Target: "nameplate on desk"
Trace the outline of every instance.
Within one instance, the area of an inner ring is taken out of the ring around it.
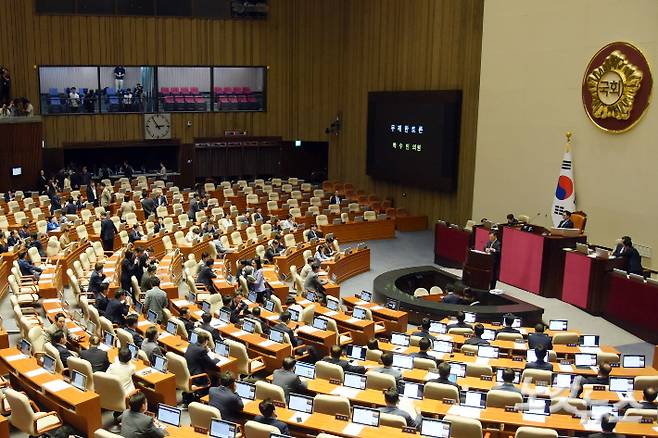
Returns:
[[[267,316],[266,319],[272,321],[277,320],[279,319],[279,315],[269,315],[271,316]]]
[[[516,410],[514,406],[505,406],[505,412],[509,412],[512,413],[516,412]]]
[[[402,432],[405,433],[416,434],[417,430],[416,428],[412,427],[411,427],[406,426],[402,427]]]
[[[276,407],[285,408],[286,408],[286,403],[278,400],[273,400],[272,402]]]
[[[338,312],[336,311],[328,311],[324,313],[325,316],[332,317],[338,314]]]
[[[152,373],[156,370],[150,367],[147,367],[135,372],[135,374],[142,377]]]
[[[330,384],[337,385],[342,385],[342,382],[338,379],[336,379],[330,378],[329,381]]]
[[[569,343],[565,345],[567,345],[567,347],[575,347],[578,345],[575,343]]]
[[[512,359],[514,362],[522,362],[524,360],[523,357],[519,356],[513,356]]]
[[[346,415],[340,414],[336,414],[335,417],[336,420],[343,421],[349,421],[349,417]]]
[[[468,352],[464,352],[465,357],[466,356],[468,356],[472,357],[476,355],[474,354],[476,353],[472,352],[466,351]]]
[[[57,298],[52,298],[50,299],[44,299],[42,300],[42,304],[55,303],[61,301]]]
[[[353,324],[354,324],[359,322],[363,320],[357,318],[351,317],[345,321],[348,323]]]
[[[320,331],[320,330],[314,327],[305,325],[306,326],[303,326],[299,327],[298,331],[300,331],[304,333],[312,334],[317,332]]]
[[[643,424],[650,424],[654,423],[655,419],[655,418],[648,416],[643,416],[642,418],[641,416],[640,423]],[[658,428],[654,428],[654,430],[658,430]]]
[[[308,299],[305,299],[301,300],[297,303],[303,306],[310,304],[311,304],[311,301],[307,300]]]
[[[559,363],[562,365],[570,365],[573,363],[569,360],[561,360]]]
[[[179,307],[187,306],[193,304],[188,301],[183,299],[180,299],[176,300],[172,300],[172,304]]]
[[[192,429],[194,429],[194,432],[199,433],[204,435],[208,433],[208,430],[202,427],[196,426]]]
[[[480,380],[485,381],[492,381],[493,376],[489,375],[481,375],[480,378]]]
[[[618,362],[616,363],[609,363],[610,367],[613,368],[619,368],[621,364]]]
[[[500,326],[502,325],[501,322],[497,321],[495,321],[491,322],[491,325],[494,326]]]
[[[138,322],[137,326],[140,327],[153,325],[153,323],[147,320],[142,320]]]
[[[603,385],[593,385],[592,390],[595,391],[605,391],[606,389],[607,388]]]
[[[159,334],[158,339],[163,339],[172,336],[169,332],[164,331]]]
[[[522,416],[523,420],[528,422],[545,423],[547,417],[544,415],[534,414],[528,413],[524,413]]]
[[[443,400],[442,398],[442,403],[448,405],[453,405],[455,404],[455,400],[454,399],[444,398]]]

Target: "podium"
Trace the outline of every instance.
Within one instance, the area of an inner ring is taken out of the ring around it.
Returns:
[[[466,255],[471,243],[471,232],[460,228],[454,225],[450,225],[440,220],[435,226],[435,246],[434,250],[435,256],[435,263],[445,266],[455,268],[461,268],[464,264],[466,259]]]
[[[468,250],[466,257],[466,261],[463,270],[463,282],[465,285],[475,289],[489,290],[493,274],[494,256],[479,250]]]

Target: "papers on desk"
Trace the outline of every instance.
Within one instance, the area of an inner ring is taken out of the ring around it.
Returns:
[[[426,381],[437,379],[440,377],[439,374],[431,372],[427,372],[427,373],[424,378],[425,382]]]
[[[489,363],[489,358],[483,357],[477,357],[475,361],[475,364],[480,365],[488,365]]]
[[[42,387],[50,392],[58,392],[72,387],[72,386],[63,380],[59,379],[58,380],[54,380],[43,384]]]
[[[268,320],[271,321],[277,320],[279,319],[279,315],[271,315],[265,318]]]
[[[218,319],[214,318],[213,318],[210,323],[210,326],[214,328],[217,328],[226,326],[226,323]]]
[[[359,436],[362,431],[364,427],[363,425],[353,423],[349,423],[342,431],[343,434],[351,436]]]
[[[163,339],[172,336],[169,332],[164,331],[159,334],[158,339]]]
[[[434,351],[428,351],[427,354],[434,358],[438,360],[443,360],[445,356],[446,353],[442,353]]]
[[[267,348],[273,345],[278,344],[274,341],[268,340],[264,340],[258,344],[260,347]]]
[[[307,305],[311,303],[312,302],[306,299],[302,299],[304,300],[301,300],[297,303],[303,306]]]
[[[521,334],[526,335],[528,334],[527,329],[523,328],[518,328],[518,329]]]
[[[377,311],[382,309],[385,307],[378,305],[374,305],[376,306],[372,306],[369,308],[373,311]]]
[[[137,323],[137,324],[138,327],[149,326],[154,324],[147,320],[142,320]]]
[[[573,370],[573,369],[572,365],[558,364],[559,370],[562,372],[572,372]]]
[[[458,405],[454,405],[450,408],[449,408],[447,413],[450,415],[461,416],[465,417],[478,419],[480,418],[481,410],[477,408],[462,406]]]
[[[199,317],[201,317],[203,314],[204,313],[203,310],[197,310],[199,311],[195,311],[194,314]]]
[[[358,321],[362,321],[360,319],[352,317],[351,317],[345,321],[351,324],[354,324],[360,322]]]
[[[147,367],[135,372],[135,374],[142,377],[149,374],[158,371],[150,367]]]
[[[42,304],[45,304],[58,302],[61,301],[57,298],[53,298],[49,299],[44,299],[42,300]],[[43,278],[43,275],[42,276]]]
[[[452,337],[454,336],[443,334],[439,334],[435,336],[435,339],[445,341],[450,341],[452,342],[454,338]]]
[[[184,299],[179,299],[177,300],[172,300],[172,302],[175,306],[180,307],[188,306],[192,304],[188,301]]]
[[[331,392],[332,395],[343,396],[349,398],[354,398],[359,394],[361,390],[354,388],[346,387],[342,386],[338,386],[333,390]]]
[[[310,413],[298,412],[292,412],[290,417],[288,421],[290,422],[294,422],[300,424],[304,423],[311,415]]]
[[[227,357],[216,355],[218,354],[215,354],[215,358],[220,360],[217,363],[217,365],[221,367],[222,366],[229,362],[231,359]]]
[[[602,431],[600,423],[600,420],[588,420],[587,422],[583,423],[583,428],[588,431],[594,431],[598,432]]]
[[[522,417],[524,421],[540,423],[545,423],[546,421],[546,416],[542,415],[535,414],[523,413]]]
[[[270,286],[275,286],[273,287],[282,286],[285,284],[280,281],[269,281]]]
[[[359,306],[363,306],[369,304],[367,301],[360,300],[356,302],[355,305]]]
[[[237,330],[231,334],[236,337],[242,337],[247,335],[250,334],[245,331],[241,330]]]
[[[25,376],[29,378],[32,378],[42,374],[48,373],[48,371],[43,368],[39,368],[32,370],[25,373]]]
[[[28,356],[21,353],[19,354],[8,356],[4,359],[8,362],[10,362],[28,358]]]
[[[300,331],[304,333],[312,334],[317,332],[321,330],[311,326],[306,325],[304,326],[300,326],[298,329],[298,331]]]
[[[327,311],[327,312],[323,314],[328,317],[332,317],[338,314],[338,312],[336,311]]]
[[[400,353],[406,351],[408,347],[402,346],[397,346],[393,348],[393,351],[396,352]]]
[[[98,348],[104,351],[109,351],[112,347],[109,346],[103,343],[99,344]]]
[[[61,307],[58,307],[54,308],[47,310],[47,313],[51,313],[62,312],[65,310]]]
[[[68,329],[69,333],[76,333],[84,330],[81,327],[77,326],[73,327]]]
[[[579,349],[581,353],[596,354],[601,353],[601,349],[598,347],[579,347]]]

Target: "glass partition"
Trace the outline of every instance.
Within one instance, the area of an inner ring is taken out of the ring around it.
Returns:
[[[187,111],[211,111],[210,105],[211,75],[211,69],[207,67],[157,67],[159,94],[159,104],[160,111],[166,112]]]
[[[77,66],[73,67],[40,67],[39,71],[40,91],[39,89],[41,114],[53,114],[94,113],[98,112],[98,67],[92,66]]]
[[[100,67],[100,84],[102,92],[102,97],[100,100],[100,106],[101,112],[155,112],[155,82],[154,67],[114,66],[105,67]]]
[[[265,83],[265,67],[213,67],[214,87],[214,107],[215,111],[265,111],[264,93]]]

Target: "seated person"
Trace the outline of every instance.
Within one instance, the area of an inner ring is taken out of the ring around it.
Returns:
[[[199,329],[200,328],[207,331],[211,334],[214,342],[224,342],[218,329],[212,327],[211,323],[212,319],[212,315],[208,312],[204,312],[201,317],[201,321],[199,325]],[[188,331],[188,337],[194,329],[192,325],[192,329]]]
[[[133,392],[135,388],[133,381],[133,375],[135,371],[135,366],[131,363],[132,357],[130,350],[126,347],[121,347],[118,352],[118,361],[111,363],[107,370],[107,373],[118,377],[125,392],[128,393]]]
[[[487,340],[481,339],[485,329],[481,323],[476,323],[473,328],[474,332],[474,336],[468,338],[464,341],[464,345],[488,346],[491,343]]]
[[[510,226],[514,226],[518,224],[519,222],[512,213],[508,214],[506,218],[507,220],[507,225]]]
[[[261,317],[261,308],[257,306],[251,309],[251,318],[259,322],[263,333],[264,335],[269,336],[270,332],[270,329],[267,320]]]
[[[535,333],[528,333],[528,349],[534,349],[541,345],[543,347],[547,350],[552,350],[553,347],[551,338],[548,334],[544,333],[545,327],[543,323],[538,323],[535,327]]]
[[[288,334],[291,342],[292,347],[294,348],[300,345],[301,343],[297,338],[294,333],[292,329],[288,325],[291,318],[291,314],[286,310],[280,314],[279,318],[279,322],[273,328]]]
[[[367,348],[368,350],[381,351],[380,347],[379,346],[378,341],[376,338],[372,338],[368,340],[367,344]]]
[[[582,393],[584,385],[609,385],[609,376],[612,370],[612,368],[609,363],[604,363],[599,366],[597,376],[591,376],[587,377],[580,375],[575,377],[573,383],[571,391],[571,397],[578,397]]]
[[[154,361],[154,355],[164,356],[164,355],[157,341],[158,337],[158,329],[154,326],[150,326],[145,333],[145,338],[144,338],[140,348],[144,352],[151,363],[155,362]]]
[[[465,315],[463,311],[459,311],[456,316],[457,322],[458,323],[450,324],[446,327],[448,331],[453,328],[467,328],[471,329],[473,328],[470,324],[466,323],[465,322]]]
[[[314,255],[314,262],[321,265],[322,262],[330,259],[330,257],[326,256],[325,253],[325,244],[321,244],[316,247],[316,251]]]
[[[463,301],[455,292],[454,286],[450,285],[449,284],[446,288],[446,295],[442,298],[442,302],[448,304],[463,304]]]
[[[282,231],[283,230],[296,230],[297,226],[297,224],[294,220],[293,216],[290,213],[285,220],[281,221],[280,226]]]
[[[309,241],[313,239],[318,239],[322,237],[323,235],[318,229],[317,224],[313,223],[310,227],[310,230],[306,232],[306,236]]]
[[[48,339],[53,343],[52,336],[58,331],[62,331],[64,335],[65,339],[77,340],[78,337],[70,333],[68,327],[66,323],[66,315],[62,312],[58,312],[55,316],[54,322],[44,331]]]
[[[299,274],[302,279],[304,281],[312,270],[312,264],[313,264],[315,260],[313,257],[309,257],[308,259],[307,257],[306,263],[302,269],[301,270]]]
[[[305,291],[309,291],[314,292],[318,295],[321,300],[326,297],[326,292],[324,287],[319,277],[319,272],[321,268],[320,263],[314,262],[311,266],[311,271],[306,278],[303,285]]]
[[[413,332],[412,332],[411,336],[417,336],[427,338],[431,341],[435,341],[435,337],[430,333],[430,329],[431,323],[430,319],[426,317],[425,317],[421,320],[421,324],[419,329]]]
[[[434,357],[428,354],[428,352],[432,345],[432,341],[427,337],[422,337],[419,342],[419,352],[413,353],[410,355],[414,358],[428,359],[433,361],[437,361]]]
[[[26,258],[27,251],[21,251],[19,254],[19,258],[18,262],[21,275],[24,276],[31,276],[35,278],[39,278],[37,277],[42,273],[43,269],[32,264],[30,260]]]
[[[217,276],[212,269],[214,262],[212,259],[208,259],[206,262],[201,268],[197,274],[196,283],[200,283],[204,285],[207,290],[211,293],[216,293],[217,291],[212,280],[217,277]]]
[[[295,393],[302,394],[306,393],[307,387],[307,383],[301,380],[300,377],[295,374],[294,369],[296,362],[295,358],[291,356],[283,358],[282,367],[274,371],[272,377],[272,384],[280,386],[284,391],[287,402],[291,393]]]
[[[330,350],[330,356],[325,356],[322,360],[329,363],[340,366],[345,372],[349,372],[361,374],[365,374],[366,370],[364,366],[355,365],[351,365],[348,360],[342,359],[341,358],[343,352],[341,347],[338,345],[333,345]]]
[[[646,387],[643,391],[643,401],[640,402],[640,409],[648,409],[655,410],[658,408],[658,404],[656,402],[657,392],[655,388],[651,387]]]
[[[631,273],[639,275],[644,275],[644,271],[641,264],[641,257],[636,248],[634,248],[631,237],[627,236],[622,236],[622,243],[617,246],[613,253],[614,257],[622,257],[625,261],[625,269],[629,274]]]
[[[125,319],[125,325],[124,329],[132,335],[134,344],[140,349],[144,338],[142,336],[137,330],[138,324],[138,316],[135,314],[129,314]]]
[[[259,404],[259,410],[262,415],[257,415],[254,419],[256,422],[272,426],[278,428],[281,434],[286,435],[290,434],[288,427],[285,423],[277,419],[277,416],[275,412],[275,406],[271,399],[264,399]]]
[[[512,327],[513,324],[516,317],[512,314],[507,312],[504,316],[503,321],[503,327],[497,331],[497,335],[499,333],[515,333],[520,334],[520,331],[517,329]]]
[[[515,375],[515,371],[510,368],[504,368],[502,374],[503,382],[496,385],[491,389],[505,391],[516,392],[523,395],[521,390],[515,386],[513,382]]]
[[[395,378],[396,383],[399,387],[402,376],[402,372],[397,368],[393,368],[393,354],[387,351],[382,354],[380,360],[384,366],[380,367],[371,369],[379,373],[391,375]]]
[[[140,232],[140,229],[139,224],[135,223],[132,227],[131,231],[129,233],[129,243],[133,243],[142,239],[143,235],[144,234]]]
[[[129,305],[128,305],[125,291],[119,288],[115,293],[114,298],[110,299],[105,310],[105,317],[110,320],[113,324],[122,325],[124,324],[124,317],[128,314],[129,310]]]
[[[214,359],[210,357],[208,344],[209,338],[208,333],[198,333],[196,343],[190,343],[184,355],[189,372],[191,376],[206,373],[210,380],[212,386],[216,386],[219,380],[219,368],[217,365],[220,359]],[[207,383],[204,378],[197,379],[199,384],[203,384]]]
[[[120,435],[126,438],[140,437],[147,438],[159,438],[164,437],[169,434],[166,430],[155,425],[153,417],[146,414],[147,408],[147,399],[143,392],[139,391],[131,395],[128,400],[129,409],[125,410],[120,417],[121,424]]]
[[[626,435],[621,435],[613,432],[617,422],[616,418],[612,414],[606,413],[601,418],[601,428],[602,432],[588,435],[588,438],[624,438]]]
[[[405,419],[407,427],[411,427],[413,428],[417,427],[417,423],[411,416],[407,411],[398,408],[399,398],[399,394],[396,388],[392,387],[384,391],[384,395],[386,406],[378,408],[379,411],[383,413],[400,416]]]
[[[64,333],[62,330],[58,330],[52,335],[51,340],[52,344],[58,352],[62,363],[65,369],[67,366],[67,359],[74,354],[70,352],[66,346],[66,338]]]
[[[430,382],[444,384],[454,386],[456,387],[458,391],[462,391],[460,385],[449,380],[451,368],[450,364],[447,362],[442,362],[438,367],[438,371],[439,377],[435,379],[429,380],[428,383]]]
[[[236,423],[241,422],[241,416],[244,406],[242,399],[236,392],[235,383],[235,376],[229,371],[220,374],[220,386],[210,388],[209,393],[209,405],[216,408],[220,411],[222,419],[228,421]]]
[[[187,308],[184,307],[179,310],[179,314],[178,319],[182,321],[189,335],[190,332],[193,331],[195,325],[195,321],[191,318],[189,311]],[[203,315],[202,318],[203,320]]]
[[[574,228],[574,225],[571,219],[571,212],[566,210],[564,210],[562,214],[562,219],[559,223],[557,227],[557,228],[561,228],[566,229]]]
[[[108,368],[110,364],[107,352],[99,348],[100,342],[100,337],[94,335],[89,338],[89,349],[80,349],[80,356],[81,358],[90,362],[93,372],[101,371],[105,372]]]
[[[547,350],[541,346],[535,349],[536,361],[532,362],[527,362],[525,365],[525,369],[538,369],[542,370],[553,371],[553,364],[545,360],[547,354]]]

